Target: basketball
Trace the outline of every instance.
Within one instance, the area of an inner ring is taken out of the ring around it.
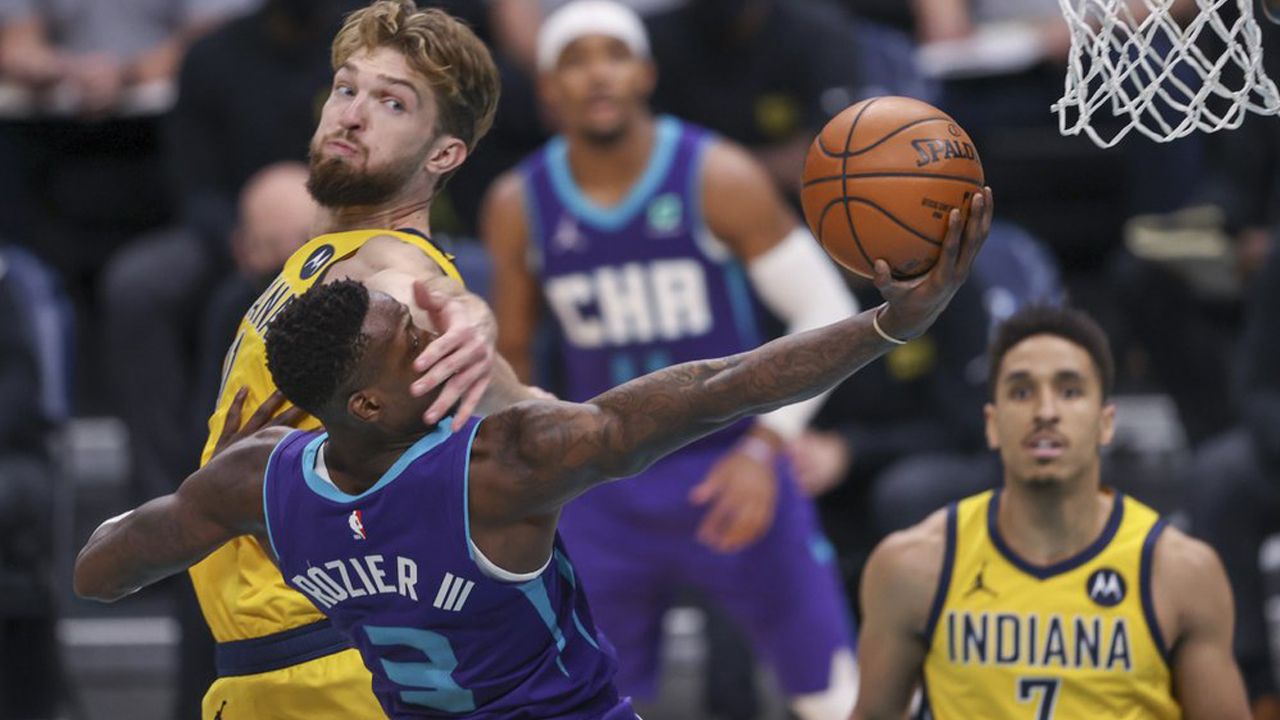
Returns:
[[[927,103],[906,97],[875,97],[850,106],[830,120],[810,145],[803,173],[801,199],[806,221],[827,252],[839,263],[860,276],[874,277],[874,259],[885,259],[898,280],[926,273],[938,259],[951,208],[959,208],[966,220],[971,197],[984,186],[984,171],[971,138],[951,117]]]

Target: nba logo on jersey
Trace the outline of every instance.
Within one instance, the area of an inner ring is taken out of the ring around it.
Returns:
[[[300,279],[304,280],[308,279],[317,274],[320,270],[324,268],[328,262],[335,254],[335,250],[333,246],[329,244],[324,244],[314,250],[311,254],[304,262],[299,273]]]
[[[1126,597],[1126,584],[1119,572],[1110,568],[1101,568],[1090,575],[1087,581],[1087,594],[1095,602],[1104,607],[1112,607],[1120,603]]]
[[[362,514],[360,510],[353,510],[350,514],[348,519],[349,525],[353,533],[353,539],[362,540],[367,540],[367,535],[362,520]]]

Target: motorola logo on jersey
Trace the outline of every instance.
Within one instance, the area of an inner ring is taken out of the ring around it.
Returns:
[[[1123,601],[1126,596],[1127,588],[1125,581],[1118,571],[1110,568],[1102,568],[1093,572],[1089,577],[1086,584],[1086,591],[1089,597],[1096,603],[1104,607],[1113,607]]]
[[[329,244],[325,244],[315,249],[306,260],[303,264],[300,270],[300,278],[304,280],[308,279],[315,275],[323,269],[335,254],[335,250],[333,246]]]

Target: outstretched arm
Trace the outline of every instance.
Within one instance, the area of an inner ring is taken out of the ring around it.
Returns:
[[[546,402],[522,403],[491,417],[481,426],[472,459],[472,509],[482,522],[498,524],[549,513],[603,479],[629,476],[676,449],[746,416],[765,412],[819,394],[893,347],[872,325],[876,317],[882,332],[900,338],[915,337],[928,328],[966,278],[975,255],[989,231],[991,200],[989,190],[975,197],[968,226],[962,230],[959,211],[953,211],[940,260],[926,276],[906,282],[892,281],[887,264],[877,260],[877,284],[888,304],[823,328],[781,338],[750,352],[725,358],[681,364],[637,379],[581,404]]]
[[[244,427],[240,427],[240,409],[246,394],[242,389],[231,406],[213,459],[185,481],[174,493],[156,498],[131,511],[103,522],[93,533],[76,559],[73,584],[77,596],[111,602],[195,564],[228,540],[243,534],[259,534],[263,531],[262,476],[273,448],[290,429],[283,426],[296,421],[301,411],[294,408],[271,419],[284,402],[278,391],[262,404]]]

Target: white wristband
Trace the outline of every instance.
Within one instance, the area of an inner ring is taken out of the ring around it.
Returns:
[[[741,439],[735,448],[735,450],[766,466],[772,466],[776,457],[776,451],[772,445],[759,437],[752,435],[747,435]]]
[[[879,323],[879,316],[887,307],[887,302],[878,307],[873,314],[873,326],[875,330],[884,340],[897,345],[905,345],[909,341],[896,338],[890,335],[883,330]]]

